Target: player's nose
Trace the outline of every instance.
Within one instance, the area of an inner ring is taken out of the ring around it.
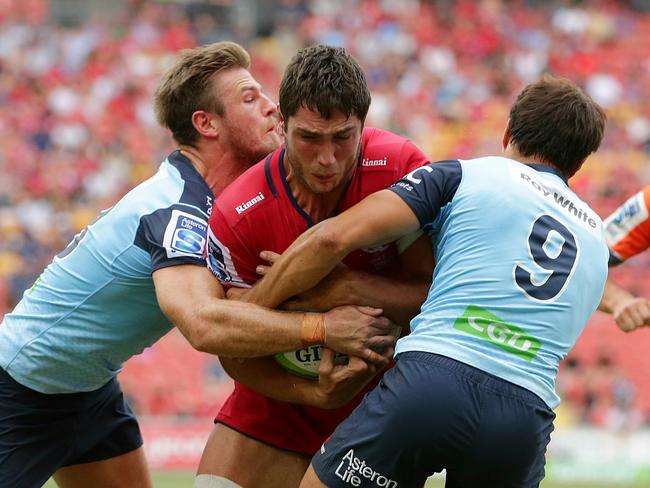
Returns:
[[[279,113],[279,108],[278,104],[265,95],[262,95],[264,103],[263,104],[263,112],[265,116],[277,116]]]

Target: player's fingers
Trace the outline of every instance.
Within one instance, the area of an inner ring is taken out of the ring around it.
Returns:
[[[324,375],[330,373],[334,367],[334,361],[335,353],[331,349],[327,348],[322,349],[321,359],[319,367],[319,375]]]
[[[260,258],[268,262],[272,265],[273,264],[277,261],[280,256],[280,254],[267,250],[265,250],[259,253]]]
[[[382,355],[376,352],[371,349],[365,349],[363,357],[366,361],[375,365],[379,367],[383,367],[389,364],[390,359],[385,357]]]
[[[355,356],[350,356],[347,366],[348,371],[354,374],[359,374],[367,372],[370,366],[367,362],[360,358]]]
[[[366,306],[357,306],[356,308],[364,314],[376,317],[380,317],[383,313],[383,309]]]
[[[647,323],[650,319],[650,302],[646,301],[642,302],[642,303],[639,308],[644,323]]]
[[[371,326],[376,330],[376,334],[387,335],[392,333],[394,328],[393,324],[390,320],[385,317],[374,317]]]
[[[375,350],[383,349],[385,348],[394,346],[396,342],[396,338],[392,335],[387,336],[383,335],[379,336],[374,336],[367,341],[367,346]]]
[[[256,273],[262,276],[266,275],[270,269],[272,267],[263,265],[258,265],[256,268]]]
[[[625,332],[630,332],[635,328],[634,321],[626,314],[622,314],[615,318],[615,320],[620,329]]]
[[[629,323],[631,323],[632,328],[636,328],[644,323],[644,318],[642,313],[639,307],[635,306],[626,310],[624,314],[627,318]]]

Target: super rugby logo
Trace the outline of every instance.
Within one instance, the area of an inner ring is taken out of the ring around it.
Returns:
[[[169,258],[184,256],[203,257],[205,248],[206,240],[207,222],[198,216],[178,210],[173,210],[169,221],[166,228],[163,240],[163,245]]]
[[[239,215],[252,206],[261,201],[265,198],[262,192],[259,192],[256,196],[251,199],[236,206],[235,209],[238,215]]]

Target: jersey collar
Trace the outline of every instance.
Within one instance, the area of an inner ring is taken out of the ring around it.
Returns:
[[[526,167],[527,166],[537,171],[542,172],[550,173],[555,175],[559,177],[564,183],[568,185],[567,179],[565,177],[559,169],[547,165],[536,163],[526,163]]]

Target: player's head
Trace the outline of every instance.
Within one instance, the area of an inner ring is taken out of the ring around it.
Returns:
[[[358,63],[342,48],[320,45],[302,49],[293,57],[285,71],[280,87],[279,100],[285,136],[287,161],[300,184],[316,194],[325,194],[338,189],[349,180],[354,170],[360,148],[361,134],[371,99],[366,77]]]
[[[504,139],[504,145],[508,143],[514,146],[519,154],[525,157],[533,157],[544,163],[551,164],[556,167],[568,178],[575,174],[589,155],[597,150],[603,138],[606,116],[602,108],[590,97],[571,81],[546,75],[540,80],[527,86],[520,94],[511,108],[508,125]]]
[[[181,145],[196,146],[201,138],[217,139],[237,156],[251,162],[256,162],[280,145],[280,138],[276,131],[278,119],[277,105],[263,94],[260,85],[249,72],[250,58],[246,50],[238,44],[230,42],[221,42],[182,51],[180,59],[162,76],[154,96],[154,108],[159,123],[171,130],[174,140]]]

